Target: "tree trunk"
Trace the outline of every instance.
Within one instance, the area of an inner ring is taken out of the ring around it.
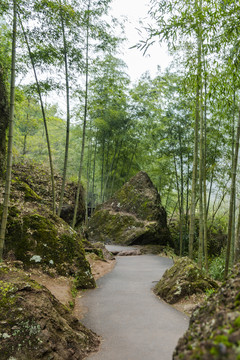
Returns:
[[[231,249],[230,262],[230,266],[232,266],[234,262],[235,240],[235,235],[236,218],[235,214],[236,208],[236,191],[235,189],[233,204],[233,212],[232,231],[232,236]],[[232,128],[232,164],[233,166],[234,156],[234,147],[235,129],[235,112],[236,100],[234,75],[233,77],[234,90],[233,103],[233,109]]]
[[[97,145],[97,139],[95,143],[94,155],[93,168],[92,185],[92,195],[91,212],[92,215],[93,210],[94,209],[96,205],[95,200],[95,177],[96,165],[96,161]]]
[[[108,172],[106,180],[104,185],[104,189],[103,193],[102,202],[104,202],[106,191],[108,183],[109,177],[112,171],[115,160],[118,150],[119,146],[118,147],[119,142],[117,141],[115,148],[113,159],[110,166],[109,172]],[[120,147],[119,151],[120,151],[122,143],[122,142],[121,140]]]
[[[180,225],[181,223],[180,228],[180,256],[184,255],[183,254],[183,238],[184,220],[184,183],[183,164],[183,156],[182,141],[181,132],[179,129],[178,133],[180,149]]]
[[[56,210],[55,189],[55,188],[53,164],[51,150],[50,142],[47,124],[46,116],[43,102],[41,90],[40,85],[38,79],[36,70],[31,51],[27,36],[21,20],[20,13],[18,13],[18,15],[22,29],[26,43],[33,70],[36,83],[37,87],[37,90],[39,97],[41,108],[43,119],[48,150],[49,162],[51,175],[52,191],[52,198],[53,196],[52,203],[52,207],[53,213],[55,216]]]
[[[203,178],[204,156],[204,135],[203,115],[202,108],[201,106],[200,113],[200,133],[199,154],[199,246],[198,261],[198,265],[201,269],[202,268],[203,262],[203,256],[204,236],[204,220],[203,199]],[[202,95],[202,91],[201,90],[201,95]],[[200,103],[201,105],[201,101],[200,99]],[[202,100],[202,96],[201,97]]]
[[[12,167],[12,158],[13,136],[14,117],[15,95],[15,79],[16,57],[16,43],[17,21],[17,15],[16,13],[17,9],[16,0],[13,0],[13,19],[12,42],[12,54],[11,77],[11,81],[10,104],[9,124],[8,145],[7,168],[6,175],[5,192],[4,197],[2,219],[1,223],[0,238],[0,262],[2,261],[4,244],[5,240],[5,236],[7,223],[9,202],[10,198],[11,179]]]
[[[136,142],[134,150],[133,150],[131,158],[130,163],[127,170],[125,180],[125,182],[129,180],[130,174],[130,173],[132,166],[134,158],[134,156],[136,156],[137,149],[139,144],[140,143]]]
[[[85,223],[87,226],[88,220],[88,210],[89,206],[92,201],[92,200],[89,195],[90,195],[90,189],[91,185],[90,181],[91,171],[92,153],[92,135],[91,137],[92,125],[90,121],[90,128],[88,140],[88,156],[87,163],[86,186],[86,200],[85,202],[86,206],[86,210]]]
[[[121,147],[120,145],[120,149],[119,149],[117,157],[115,166],[114,167],[112,179],[111,184],[110,196],[112,196],[113,192],[114,185],[116,176],[116,172],[118,167],[118,164],[120,156],[121,151]],[[120,175],[121,177],[121,173],[120,171]],[[122,172],[122,169],[121,170]]]
[[[240,255],[240,208],[239,206],[238,220],[237,224],[237,228],[235,240],[235,244],[234,259],[234,264],[235,264],[239,261]]]
[[[190,167],[189,154],[188,152],[187,165],[187,191],[186,198],[185,217],[186,227],[186,231],[190,230],[189,229],[189,187],[190,171]]]
[[[100,196],[102,202],[103,195],[104,183],[104,170],[105,154],[105,139],[103,139],[102,150],[102,159],[101,174],[101,191]]]
[[[167,212],[168,212],[168,208],[170,200],[170,196],[172,189],[173,184],[173,180],[171,179],[169,183],[169,186],[167,192],[166,201],[164,207],[166,211]]]
[[[207,196],[206,175],[206,165],[207,145],[207,80],[206,75],[207,77],[206,71],[206,67],[205,69],[205,90],[204,111],[204,144],[203,155],[204,153],[203,160],[203,208],[204,216],[203,220],[204,234],[204,244],[205,266],[205,270],[208,274],[208,248],[207,244],[208,240],[207,235],[208,234],[207,227]]]
[[[182,256],[182,252],[183,244],[182,239],[183,241],[182,221],[181,223],[182,217],[182,213],[181,200],[181,196],[179,184],[178,174],[177,169],[177,165],[175,153],[173,154],[174,158],[174,162],[175,174],[177,189],[178,204],[179,212],[179,246],[180,256]]]
[[[91,0],[89,0],[87,11],[88,11],[87,27],[86,46],[86,63],[85,84],[85,96],[84,113],[83,132],[82,139],[82,143],[81,154],[79,170],[78,179],[78,184],[76,198],[75,203],[74,214],[73,218],[72,227],[75,228],[77,217],[77,213],[78,209],[80,192],[81,184],[81,179],[83,167],[84,153],[85,148],[86,126],[87,121],[88,101],[88,89],[89,81],[88,83],[89,73],[89,25],[90,15],[89,11],[90,11]]]
[[[0,65],[0,178],[3,178],[3,174],[5,169],[6,161],[6,134],[8,126],[9,120],[9,105],[8,101],[7,90],[5,80],[5,75],[4,70]]]
[[[197,172],[198,166],[198,133],[199,129],[200,111],[200,102],[201,80],[201,43],[200,32],[200,28],[198,25],[198,30],[197,39],[198,43],[197,66],[197,74],[196,97],[196,113],[195,117],[194,138],[194,156],[193,163],[192,184],[191,199],[190,216],[189,239],[189,256],[192,260],[193,256],[193,248],[195,228],[195,220],[196,198]],[[198,9],[198,3],[196,0],[196,6]]]
[[[23,150],[23,156],[25,156],[26,152],[26,148],[27,138],[27,134],[25,134],[24,137]]]
[[[232,239],[232,233],[233,217],[234,203],[236,184],[236,177],[238,158],[239,147],[240,129],[240,107],[239,109],[239,115],[237,127],[236,141],[235,144],[234,159],[232,169],[232,177],[231,192],[230,197],[229,214],[228,229],[227,250],[226,255],[225,270],[224,274],[225,278],[227,277],[229,269],[230,256]]]
[[[66,133],[65,154],[64,161],[63,176],[61,188],[60,198],[58,210],[58,216],[60,216],[62,208],[64,195],[66,179],[67,168],[68,160],[69,144],[70,122],[70,105],[69,86],[68,65],[67,46],[65,32],[65,28],[64,21],[62,13],[62,8],[60,9],[61,23],[63,40],[64,52],[65,75],[66,91],[66,98],[67,120]],[[60,4],[61,8],[62,7],[61,0],[59,0]]]

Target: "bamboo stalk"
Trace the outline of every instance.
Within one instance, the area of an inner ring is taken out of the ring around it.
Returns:
[[[11,187],[12,163],[13,134],[14,124],[15,97],[15,89],[16,55],[16,43],[17,21],[17,7],[16,0],[13,0],[13,19],[12,42],[12,55],[11,76],[11,80],[10,103],[9,125],[8,144],[8,150],[7,163],[6,178],[4,199],[0,235],[0,262],[2,261],[6,230],[8,214],[9,203]]]

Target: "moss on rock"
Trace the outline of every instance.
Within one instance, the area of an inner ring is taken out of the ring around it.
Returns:
[[[35,163],[32,161],[26,161],[23,163],[15,163],[13,166],[13,171],[12,190],[11,197],[15,202],[16,200],[30,202],[40,202],[49,208],[52,208],[52,197],[51,176],[48,168],[41,164]],[[77,190],[77,184],[72,182],[67,182],[65,186],[65,191],[61,216],[67,223],[71,225],[73,217],[74,207]],[[82,186],[81,186],[79,198],[79,204],[77,213],[76,226],[80,225],[85,220],[85,207],[84,190]],[[62,183],[62,178],[59,174],[55,174],[54,178],[55,184],[56,199],[57,205],[60,198],[61,187]]]
[[[239,347],[240,331],[240,304],[239,300],[240,278],[240,264],[238,264],[226,282],[218,291],[214,293],[200,306],[196,308],[191,317],[188,331],[185,334],[180,340],[173,356],[173,360],[181,360],[179,359],[190,360],[196,359],[203,360],[217,360],[221,359],[236,360],[240,359]]]
[[[33,359],[59,359],[63,360],[76,359],[83,359],[91,351],[96,350],[99,344],[99,340],[95,334],[85,328],[76,318],[72,317],[65,307],[59,303],[53,295],[44,287],[33,281],[22,271],[15,268],[0,264],[0,351],[2,360],[8,360],[12,358],[20,360]]]
[[[77,286],[83,288],[91,288],[95,287],[95,282],[91,273],[90,266],[85,257],[84,249],[79,235],[75,232],[66,224],[60,218],[51,216],[45,217],[36,213],[20,216],[20,213],[15,210],[10,208],[10,213],[7,230],[4,252],[6,256],[10,250],[14,253],[16,259],[22,261],[26,267],[35,266],[40,266],[44,268],[52,268],[56,269],[57,273],[61,275],[73,275],[78,279]]]
[[[76,283],[83,288],[91,288],[95,287],[95,282],[91,272],[90,265],[86,259],[84,250],[80,236],[65,222],[57,216],[53,216],[51,209],[52,204],[51,183],[49,180],[49,172],[41,165],[27,162],[23,164],[15,164],[13,168],[13,175],[11,197],[7,227],[4,254],[5,258],[21,261],[24,263],[25,268],[37,266],[48,272],[56,272],[61,275],[69,276],[74,276],[78,280]],[[75,187],[66,184],[66,197],[69,202],[75,199]],[[61,184],[61,178],[57,175],[55,179],[56,185],[56,193],[60,192]],[[3,184],[0,182],[0,198],[2,198],[4,190]],[[80,203],[83,204],[83,193],[81,192],[81,199]],[[0,204],[0,217],[2,212],[2,207]],[[85,214],[85,208],[80,212]]]
[[[127,183],[118,191],[114,195],[111,199],[97,208],[89,222],[88,232],[89,240],[94,241],[115,242],[115,243],[128,245],[133,244],[158,244],[163,245],[172,244],[170,234],[167,227],[166,212],[162,206],[159,194],[148,176],[145,172],[140,172]]]
[[[125,214],[114,213],[108,210],[103,209],[95,212],[89,230],[89,237],[92,239],[105,242],[115,242],[119,244],[130,244],[139,236],[145,233],[146,231],[145,227],[143,222],[139,221],[133,216]]]
[[[189,258],[185,257],[177,260],[172,267],[165,272],[163,276],[154,288],[154,292],[164,300],[169,303],[173,304],[177,302],[181,299],[192,294],[204,292],[209,289],[218,289],[218,284],[209,277],[192,261]]]
[[[85,239],[83,239],[83,245],[87,256],[88,255],[93,255],[99,259],[100,260],[104,261],[113,260],[114,258],[113,254],[107,250],[105,246],[102,242],[98,242],[92,243]],[[89,258],[88,256],[87,258]]]
[[[33,190],[32,189],[28,184],[22,181],[17,180],[13,180],[13,183],[15,183],[15,186],[16,188],[24,193],[24,199],[27,201],[36,201],[41,202],[42,200],[42,198]]]

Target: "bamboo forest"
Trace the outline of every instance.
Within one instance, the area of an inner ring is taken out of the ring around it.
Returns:
[[[4,360],[78,360],[89,356],[93,359],[180,360],[240,359],[240,200],[239,151],[240,129],[240,52],[239,48],[240,4],[234,0],[143,0],[146,13],[137,26],[138,37],[128,50],[148,59],[152,48],[157,45],[159,50],[154,61],[159,62],[156,73],[149,67],[136,80],[132,78],[122,50],[130,34],[126,30],[129,18],[113,15],[112,6],[126,0],[0,0],[0,287],[0,357]],[[137,308],[131,308],[131,300],[124,309],[116,292],[121,285],[116,281],[127,272],[124,287],[128,299],[140,278],[149,282],[149,295],[144,308],[140,308],[143,288],[137,296]],[[153,314],[150,326],[138,323],[142,336],[137,340],[132,322],[123,319],[127,307],[135,320],[141,318],[136,314]],[[161,323],[162,314],[169,310],[168,320],[160,330],[153,325]],[[162,341],[160,345],[145,333],[150,327]],[[170,59],[167,67],[161,65],[165,46]],[[119,317],[118,322],[101,313],[99,307]],[[151,291],[165,302],[151,304]],[[167,303],[173,305],[178,310],[172,319]],[[166,330],[169,322],[176,325],[173,330]],[[133,0],[137,15],[138,2]],[[153,274],[145,280],[150,268]],[[167,331],[171,340],[164,340]],[[116,286],[111,289],[111,278]]]

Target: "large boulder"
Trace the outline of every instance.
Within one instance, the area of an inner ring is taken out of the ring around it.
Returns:
[[[99,343],[98,337],[91,331],[87,329],[75,318],[70,313],[45,287],[30,279],[24,271],[0,263],[0,346],[1,360],[17,359],[20,360],[35,359],[56,360],[80,360],[86,357],[92,351],[97,350]]]
[[[180,339],[173,356],[173,360],[188,360],[192,359],[205,360],[219,360],[221,359],[236,360],[240,359],[239,351],[240,329],[240,265],[238,264],[224,285],[218,291],[214,293],[200,306],[196,308],[191,317],[189,328],[183,337]]]
[[[92,275],[90,266],[85,256],[85,253],[80,235],[70,227],[67,223],[57,216],[52,215],[51,204],[52,200],[51,193],[51,185],[49,185],[49,175],[42,166],[31,163],[17,164],[14,167],[9,210],[4,250],[4,258],[6,259],[22,261],[26,269],[33,267],[41,267],[41,269],[54,275],[55,273],[66,276],[71,276],[75,278],[75,286],[78,288],[91,288],[95,287],[95,281]],[[2,181],[0,182],[0,219],[2,214],[2,208],[4,188]]]
[[[118,191],[114,195],[110,200],[97,207],[89,222],[88,231],[88,236],[91,241],[102,241],[128,245],[139,244],[157,244],[164,245],[171,244],[171,239],[167,224],[166,213],[161,204],[160,195],[147,174],[141,171],[128,182]]]
[[[174,264],[170,269],[166,270],[164,274],[160,280],[156,285],[154,289],[155,293],[168,303],[173,304],[186,297],[198,293],[202,293],[210,289],[217,289],[218,285],[216,282],[206,275],[206,273],[199,268],[193,261],[186,257],[177,260]]]
[[[52,189],[49,168],[43,165],[37,164],[31,161],[26,161],[23,163],[17,163],[13,165],[13,174],[12,179],[13,187],[12,198],[18,198],[18,192],[22,191],[24,195],[24,200],[30,202],[38,201],[39,203],[43,204],[49,208],[52,208]],[[77,184],[73,182],[66,182],[62,209],[60,217],[70,225],[72,224],[77,190]],[[76,220],[76,226],[80,225],[85,220],[85,207],[84,190],[81,185],[80,191],[78,208]],[[57,206],[60,199],[60,195],[62,183],[62,178],[57,172],[54,176],[56,201]],[[16,194],[14,190],[18,190]]]
[[[28,213],[13,206],[9,208],[9,212],[4,251],[4,258],[22,261],[26,269],[33,267],[41,267],[41,269],[50,273],[55,273],[65,276],[73,276],[75,279],[75,284],[77,288],[95,288],[95,281],[92,275],[89,263],[86,259],[83,244],[78,234],[66,224],[63,220],[56,216],[54,216],[45,208],[44,217],[40,207],[37,211],[29,211]]]

